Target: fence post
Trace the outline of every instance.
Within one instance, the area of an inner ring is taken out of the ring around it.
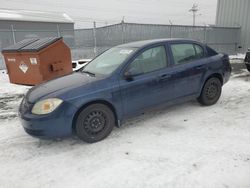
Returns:
[[[170,38],[172,38],[172,33],[173,23],[170,19],[169,21],[170,25]]]
[[[170,38],[172,38],[172,25],[170,25]]]
[[[57,36],[60,37],[61,36],[60,33],[60,29],[58,23],[57,26]]]
[[[16,42],[15,33],[13,25],[11,25],[11,29],[14,45]]]
[[[172,28],[173,24],[171,20],[169,20],[170,26],[170,38],[172,38]]]
[[[204,29],[204,42],[206,45],[207,41],[207,26],[205,24]]]
[[[93,30],[94,44],[94,55],[96,58],[97,52],[97,45],[96,32],[96,23],[94,20],[93,25]]]
[[[125,43],[124,32],[124,21],[123,19],[121,23],[122,31],[122,44]]]

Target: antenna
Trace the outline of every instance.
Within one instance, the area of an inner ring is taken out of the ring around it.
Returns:
[[[199,10],[198,8],[198,4],[196,4],[194,3],[192,7],[189,11],[190,12],[194,13],[193,14],[193,26],[195,26],[196,20],[196,15]]]

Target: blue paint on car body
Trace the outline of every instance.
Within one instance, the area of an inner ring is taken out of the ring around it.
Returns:
[[[218,54],[206,45],[193,40],[179,39],[160,39],[158,40],[141,41],[125,44],[115,47],[121,49],[120,53],[128,53],[127,57],[111,73],[106,75],[98,74],[93,75],[87,72],[81,71],[45,82],[30,89],[24,98],[19,108],[19,112],[22,124],[26,132],[32,136],[44,138],[53,138],[71,135],[74,131],[74,122],[78,112],[89,104],[96,103],[102,103],[108,105],[114,112],[118,126],[126,119],[141,113],[150,108],[167,103],[175,103],[175,101],[190,99],[199,97],[204,84],[209,77],[214,76],[220,79],[223,85],[229,80],[231,69],[228,56],[224,54]],[[166,57],[160,57],[167,62],[166,67],[162,68],[143,74],[139,74],[133,77],[132,80],[126,79],[124,75],[129,66],[144,52],[156,47],[160,47],[165,50]],[[173,54],[173,50],[172,45],[187,44],[196,45],[197,50],[203,51],[199,58],[180,64],[175,64],[176,60]],[[32,109],[37,102],[48,98],[57,98],[63,101],[53,112],[41,115],[33,114]]]

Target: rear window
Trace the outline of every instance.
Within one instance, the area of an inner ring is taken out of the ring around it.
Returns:
[[[218,54],[216,51],[211,48],[212,47],[207,46],[206,49],[207,47],[207,52],[208,56],[214,56]]]

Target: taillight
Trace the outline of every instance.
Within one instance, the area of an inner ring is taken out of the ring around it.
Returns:
[[[222,61],[226,63],[230,63],[229,56],[227,54],[223,54],[222,59]]]

